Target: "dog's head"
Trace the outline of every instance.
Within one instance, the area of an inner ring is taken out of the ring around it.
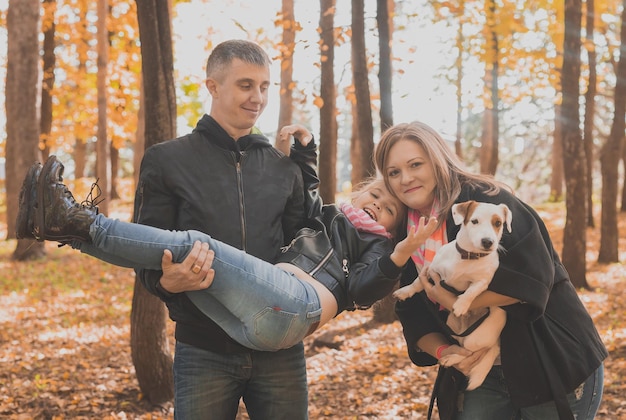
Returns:
[[[506,204],[495,204],[479,202],[471,200],[453,205],[452,210],[453,220],[457,225],[461,225],[461,229],[457,236],[457,240],[461,246],[469,251],[478,252],[489,252],[497,249],[499,243],[505,226],[510,233],[511,231],[512,213]]]

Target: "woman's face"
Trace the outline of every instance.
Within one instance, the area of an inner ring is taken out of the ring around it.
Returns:
[[[396,196],[408,207],[416,210],[425,215],[429,215],[434,201],[434,191],[436,184],[433,167],[423,148],[415,141],[403,139],[394,144],[389,152],[386,169],[384,168],[383,173]]]

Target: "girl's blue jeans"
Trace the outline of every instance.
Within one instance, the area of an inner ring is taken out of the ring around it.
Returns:
[[[206,290],[185,292],[195,305],[240,344],[254,350],[273,351],[288,348],[301,341],[320,319],[321,309],[319,298],[314,288],[307,282],[299,279],[291,273],[197,231],[170,231],[139,224],[130,223],[108,218],[100,213],[90,227],[91,243],[72,241],[72,247],[84,253],[115,265],[132,268],[160,270],[163,251],[168,248],[172,253],[174,262],[180,262],[188,255],[195,241],[207,242],[215,254],[212,267],[215,271],[214,283]]]

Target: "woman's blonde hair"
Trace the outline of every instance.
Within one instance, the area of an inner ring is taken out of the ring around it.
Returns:
[[[421,122],[415,121],[413,122],[396,124],[385,131],[376,147],[374,155],[375,165],[382,176],[389,191],[395,194],[390,185],[386,169],[390,151],[396,143],[402,140],[410,140],[421,146],[432,165],[435,178],[435,197],[439,204],[442,215],[447,215],[459,194],[463,185],[469,185],[475,187],[482,185],[487,186],[487,193],[496,194],[504,185],[496,181],[490,176],[471,173],[464,169],[461,162],[441,136],[431,127]]]

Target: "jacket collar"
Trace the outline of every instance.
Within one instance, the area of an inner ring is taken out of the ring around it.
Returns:
[[[200,120],[193,131],[201,134],[211,142],[216,145],[224,149],[239,153],[239,152],[253,148],[260,147],[272,147],[268,139],[263,134],[250,134],[242,137],[235,141],[219,124],[214,118],[206,113]]]

